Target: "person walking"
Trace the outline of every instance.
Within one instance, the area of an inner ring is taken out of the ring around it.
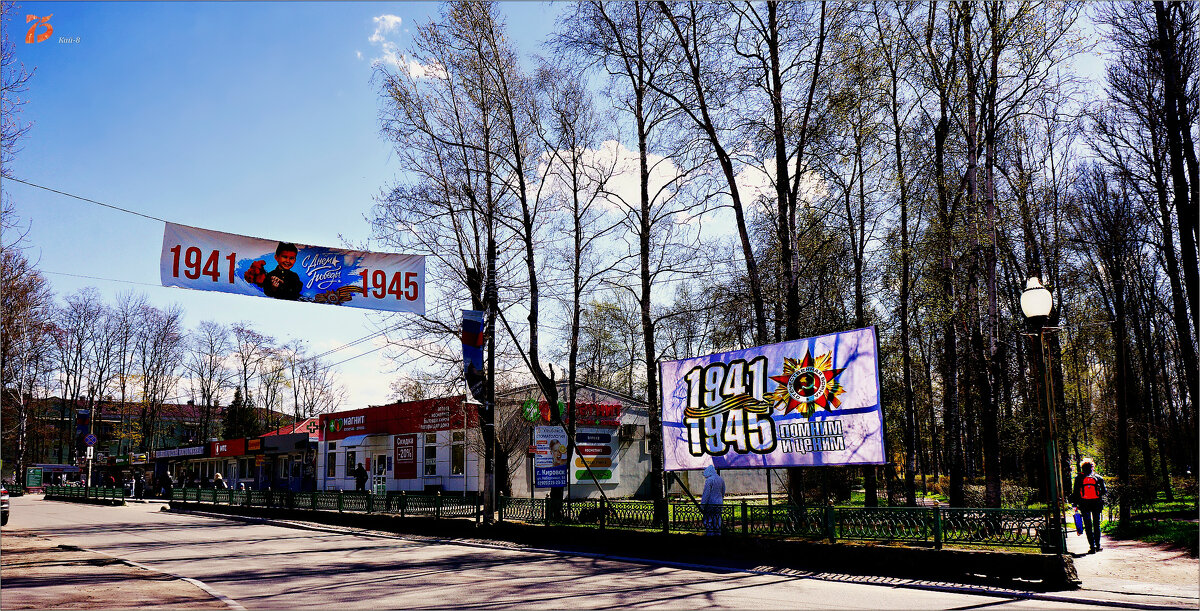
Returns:
[[[228,487],[221,473],[217,472],[214,477],[213,487],[216,489],[227,489]]]
[[[356,491],[366,491],[366,483],[368,479],[368,474],[362,463],[358,463],[353,472],[356,482]]]
[[[1091,458],[1084,458],[1079,464],[1079,472],[1074,483],[1071,500],[1077,504],[1082,513],[1084,527],[1090,547],[1089,553],[1095,553],[1101,550],[1100,537],[1100,526],[1101,514],[1104,504],[1104,497],[1107,491],[1103,478],[1096,474],[1094,463]]]
[[[704,525],[708,536],[721,534],[722,511],[723,499],[725,491],[725,482],[711,463],[703,472],[705,480],[701,501]]]

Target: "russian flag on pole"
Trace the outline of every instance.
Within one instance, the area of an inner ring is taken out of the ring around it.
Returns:
[[[462,339],[464,358],[464,377],[473,396],[479,401],[484,402],[483,346],[485,341],[484,322],[484,311],[462,310],[463,317],[462,330]]]

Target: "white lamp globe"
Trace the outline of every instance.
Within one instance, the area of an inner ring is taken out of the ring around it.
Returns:
[[[1026,287],[1021,296],[1020,303],[1023,314],[1026,318],[1043,317],[1048,316],[1052,308],[1052,296],[1049,290],[1042,285],[1038,277],[1032,277],[1028,279]]]

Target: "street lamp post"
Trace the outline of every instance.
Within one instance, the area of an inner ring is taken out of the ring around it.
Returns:
[[[1037,361],[1042,382],[1045,408],[1043,434],[1046,474],[1046,490],[1048,513],[1043,551],[1060,554],[1065,553],[1065,544],[1061,522],[1062,517],[1061,492],[1058,468],[1058,455],[1049,359],[1046,352],[1045,333],[1053,328],[1045,326],[1053,305],[1052,295],[1041,283],[1038,277],[1030,277],[1020,299],[1021,308],[1033,331],[1029,335],[1036,338],[1037,348]]]

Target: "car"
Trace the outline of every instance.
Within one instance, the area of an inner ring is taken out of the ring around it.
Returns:
[[[9,519],[10,507],[10,500],[8,492],[3,486],[0,486],[0,525],[6,525]]]

